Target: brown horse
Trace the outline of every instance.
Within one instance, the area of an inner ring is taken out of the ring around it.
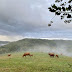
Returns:
[[[56,57],[59,58],[59,57],[56,53]]]
[[[11,56],[11,54],[8,54],[8,56]]]
[[[54,57],[55,56],[54,53],[49,53],[47,54],[51,57]]]
[[[24,53],[22,57],[26,56],[24,57],[29,56],[30,56],[30,53]]]

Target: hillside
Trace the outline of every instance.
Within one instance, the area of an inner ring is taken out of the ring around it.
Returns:
[[[0,41],[0,46],[1,46],[5,45],[9,43],[9,41]]]
[[[72,55],[72,41],[71,40],[45,40],[45,39],[23,39],[15,42],[12,42],[8,44],[0,47],[0,54],[4,53],[15,52],[15,51],[38,51],[38,52],[56,52],[56,53],[61,53],[61,52],[63,53],[64,52],[64,54],[67,54],[68,53],[69,55]],[[69,52],[69,53],[68,52]]]

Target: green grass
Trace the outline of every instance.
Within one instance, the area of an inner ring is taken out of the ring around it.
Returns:
[[[23,53],[13,53],[11,57],[8,57],[7,54],[1,54],[0,57],[0,72],[72,72],[72,58],[70,57],[63,56],[59,56],[59,58],[54,57],[56,58],[50,58],[47,53],[30,53],[33,54],[33,57],[29,57],[29,56],[23,58],[23,56],[22,58]]]

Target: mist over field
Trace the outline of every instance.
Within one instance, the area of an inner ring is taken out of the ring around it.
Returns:
[[[58,54],[62,55],[61,54],[63,55],[72,57],[72,48],[70,49],[64,46],[58,46],[53,48],[51,47],[46,46],[42,45],[44,46],[40,45],[42,46],[34,46],[34,49],[30,49],[27,51],[32,52],[39,52],[50,53],[48,52]]]

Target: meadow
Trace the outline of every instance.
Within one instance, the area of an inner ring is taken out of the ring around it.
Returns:
[[[24,52],[15,52],[17,53],[12,53],[12,54],[9,58],[8,55],[7,57],[8,53],[4,54],[1,54],[0,57],[0,72],[72,72],[72,57],[62,56],[64,55],[59,55],[59,58],[53,57],[55,58],[51,58],[48,54],[49,53],[37,52],[32,53],[34,52],[30,53],[34,55],[32,57],[26,56],[28,57],[22,57],[23,53]]]

